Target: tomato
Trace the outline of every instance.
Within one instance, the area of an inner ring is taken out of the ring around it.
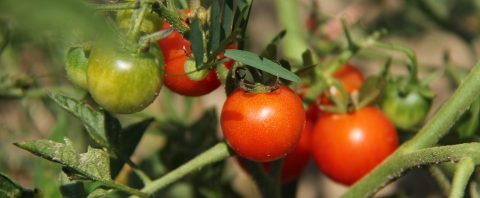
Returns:
[[[414,85],[408,90],[401,90],[398,86],[400,85],[397,79],[390,79],[386,84],[384,93],[380,102],[380,105],[385,113],[396,126],[402,129],[407,130],[412,129],[420,124],[426,117],[431,107],[432,103],[432,98],[423,94],[420,92],[421,86],[419,85]]]
[[[187,72],[185,70],[186,64],[191,54],[190,42],[183,37],[179,32],[175,31],[165,38],[157,41],[157,42],[161,49],[165,60],[165,86],[177,93],[186,96],[201,96],[209,93],[218,88],[221,84],[215,69],[210,69],[203,79],[193,79],[187,76]],[[231,68],[234,62],[233,61],[229,61],[223,64],[228,68]],[[162,25],[164,29],[170,26],[167,22]],[[235,45],[231,45],[230,47],[235,47]]]
[[[393,152],[398,147],[398,140],[395,127],[383,113],[377,107],[365,107],[355,112],[342,114],[324,113],[320,115],[314,128],[313,137],[313,156],[316,163],[319,168],[326,176],[339,183],[350,185],[357,181],[369,172]]]
[[[148,53],[135,54],[110,47],[95,47],[91,53],[87,71],[87,78],[89,91],[95,101],[107,110],[116,113],[131,113],[139,111],[151,104],[158,94],[161,88],[162,84],[161,60]]]
[[[161,22],[161,20],[157,13],[153,12],[150,12],[146,14],[144,19],[140,27],[140,31],[146,33],[152,33],[159,30]],[[133,11],[131,10],[122,10],[117,12],[117,15],[116,20],[118,21],[120,28],[129,29],[131,25],[131,18]]]
[[[238,88],[229,95],[223,106],[221,117],[221,125],[224,137],[234,151],[240,156],[253,161],[262,162],[272,161],[284,157],[293,150],[299,141],[305,122],[305,114],[301,100],[291,89],[281,84],[278,89],[267,93],[250,93],[240,88]]]
[[[79,47],[77,48],[72,48],[67,52],[66,59],[66,64],[65,68],[68,79],[76,86],[84,89],[88,89],[87,78],[87,74],[88,58],[86,57],[86,53],[84,49]]]
[[[363,74],[353,65],[348,63],[345,64],[338,70],[334,73],[333,77],[339,80],[347,92],[351,94],[359,90],[364,80]],[[331,103],[326,95],[323,94],[319,96],[317,101],[309,106],[307,110],[307,118],[311,118],[315,122],[320,112],[318,105],[331,105]],[[334,87],[329,90],[331,94],[338,94],[338,90]]]
[[[311,153],[312,141],[312,135],[313,125],[311,121],[307,121],[301,135],[300,140],[298,144],[292,152],[287,155],[284,159],[281,170],[280,175],[280,180],[284,183],[290,182],[299,176],[303,171],[307,165],[310,158]],[[264,163],[264,167],[268,170],[271,163],[266,162],[268,163]]]

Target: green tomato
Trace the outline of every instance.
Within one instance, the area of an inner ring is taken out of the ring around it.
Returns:
[[[161,21],[162,21],[160,17],[154,12],[149,12],[151,13],[147,13],[143,21],[142,22],[140,29],[141,32],[150,33],[161,30],[160,29]],[[123,10],[117,12],[117,18],[116,18],[119,24],[120,28],[129,29],[131,24],[131,18],[133,11],[131,10]]]
[[[95,101],[107,110],[116,113],[134,113],[142,110],[152,103],[158,94],[163,83],[161,68],[161,59],[149,53],[145,53],[137,54],[116,49],[109,47],[97,47],[92,51],[88,65],[87,76],[89,91]]]
[[[84,89],[88,89],[87,78],[86,76],[88,63],[88,59],[86,56],[85,50],[83,48],[77,47],[79,48],[72,48],[67,52],[66,59],[66,64],[65,68],[66,72],[68,78],[74,85]]]
[[[381,108],[389,118],[398,128],[406,130],[411,130],[415,127],[419,125],[426,117],[431,107],[432,101],[432,97],[424,94],[420,89],[429,89],[426,87],[422,87],[419,85],[410,85],[407,89],[403,90],[400,88],[402,84],[401,80],[389,79],[386,85],[384,93],[380,103]]]

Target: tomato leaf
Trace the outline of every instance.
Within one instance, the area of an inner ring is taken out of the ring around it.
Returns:
[[[106,117],[104,112],[95,110],[86,104],[78,101],[72,98],[61,95],[57,93],[52,93],[48,96],[64,109],[71,113],[76,117],[82,121],[88,133],[93,140],[101,146],[106,148],[110,148],[109,138],[116,138],[115,132],[120,128],[118,121],[114,118],[108,115]]]
[[[374,102],[375,101],[381,96],[383,88],[384,88],[386,81],[385,77],[377,76],[369,76],[362,85],[359,91],[357,109],[358,109]]]
[[[71,173],[78,174],[78,176],[84,177],[96,181],[106,181],[111,180],[110,173],[108,153],[102,150],[89,147],[86,153],[78,154],[75,149],[71,140],[65,137],[64,143],[60,143],[45,139],[15,143],[13,144],[18,147],[28,151],[35,155],[60,164],[65,168],[72,171]],[[70,177],[77,176],[68,173]]]
[[[224,40],[230,33],[232,28],[233,10],[233,0],[225,0],[222,7],[221,30],[220,40]]]
[[[60,176],[60,181],[62,185],[60,186],[60,190],[63,197],[69,198],[78,197],[87,197],[84,187],[82,182],[77,181],[73,181],[69,179],[67,175],[65,173],[61,173]]]
[[[220,42],[221,33],[220,30],[221,26],[220,21],[220,16],[221,12],[219,2],[219,0],[213,0],[211,5],[210,22],[209,36],[208,51],[210,53],[215,49],[217,48]]]
[[[2,173],[0,173],[0,197],[35,197],[35,194],[33,190],[26,189],[12,181],[11,179]]]
[[[225,56],[253,67],[281,78],[295,82],[300,82],[300,78],[296,75],[278,64],[268,59],[262,57],[250,52],[241,50],[226,50]]]
[[[200,68],[202,66],[204,57],[204,52],[203,33],[200,21],[198,18],[193,18],[192,22],[191,23],[191,31],[190,36],[191,46],[192,52],[193,52],[196,65],[197,68]]]

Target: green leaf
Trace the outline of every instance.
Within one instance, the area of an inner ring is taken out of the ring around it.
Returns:
[[[12,180],[2,173],[0,173],[0,197],[8,197],[6,198],[13,197],[35,197],[35,195],[34,191],[27,189],[24,188],[12,181]]]
[[[125,158],[129,158],[134,152],[137,146],[144,134],[147,128],[151,123],[154,119],[150,118],[131,125],[121,130],[117,139],[115,142],[113,142],[117,156],[121,156]],[[118,173],[119,173],[125,162],[122,158],[112,158],[111,168],[111,173],[113,177],[116,177]]]
[[[82,47],[74,47],[76,48],[72,48],[67,52],[66,59],[66,70],[67,76],[72,83],[77,86],[84,89],[88,89],[86,72],[87,72],[88,59],[84,50]]]
[[[82,198],[87,196],[82,182],[76,181],[71,181],[65,173],[61,173],[60,178],[61,184],[60,189],[61,193],[64,198]]]
[[[221,23],[222,21],[221,28],[221,36],[220,40],[224,40],[230,33],[232,28],[233,10],[233,0],[225,0],[225,1],[222,8],[222,18]]]
[[[381,95],[384,87],[386,83],[386,79],[384,77],[378,76],[370,76],[364,82],[359,90],[358,101],[357,108],[360,108],[372,103],[378,99]]]
[[[219,45],[220,41],[220,35],[221,37],[220,30],[220,12],[221,12],[219,4],[219,0],[213,0],[212,2],[210,16],[210,25],[209,36],[208,51],[209,53],[216,49]]]
[[[204,57],[204,48],[203,37],[203,33],[200,20],[198,18],[194,18],[191,23],[191,31],[190,36],[191,46],[194,56],[197,69],[198,68],[202,66]]]
[[[75,150],[72,142],[69,138],[64,138],[65,143],[60,143],[45,139],[15,143],[15,145],[38,156],[63,165],[67,169],[83,177],[96,181],[106,181],[111,180],[110,174],[108,154],[102,150],[89,147],[86,153],[78,154]],[[70,178],[76,175],[69,175]]]
[[[300,82],[300,78],[296,75],[278,64],[268,59],[259,56],[253,53],[247,51],[239,50],[226,50],[225,56],[253,67],[284,79],[289,80],[295,82]]]
[[[90,136],[94,141],[103,147],[107,148],[111,148],[110,143],[112,140],[115,141],[118,132],[120,128],[120,124],[117,119],[110,115],[102,111],[95,110],[86,104],[69,97],[67,97],[57,93],[52,93],[48,95],[59,105],[82,121]]]

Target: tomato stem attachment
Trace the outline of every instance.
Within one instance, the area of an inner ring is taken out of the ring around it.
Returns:
[[[189,27],[183,23],[180,19],[179,15],[174,11],[166,7],[161,1],[157,1],[157,3],[158,7],[154,7],[153,11],[157,12],[157,14],[163,17],[175,30],[184,35],[189,31]]]
[[[153,181],[145,186],[141,191],[150,195],[183,177],[184,176],[195,171],[197,171],[206,166],[223,160],[227,158],[233,154],[229,149],[227,144],[224,142],[220,142],[191,160],[161,177]]]
[[[150,0],[141,0],[140,3],[140,8],[135,10],[132,15],[132,17],[131,21],[133,21],[133,23],[130,27],[128,34],[128,38],[134,43],[136,42],[139,37],[141,24],[142,24],[148,11],[150,11],[153,4],[154,3]]]

